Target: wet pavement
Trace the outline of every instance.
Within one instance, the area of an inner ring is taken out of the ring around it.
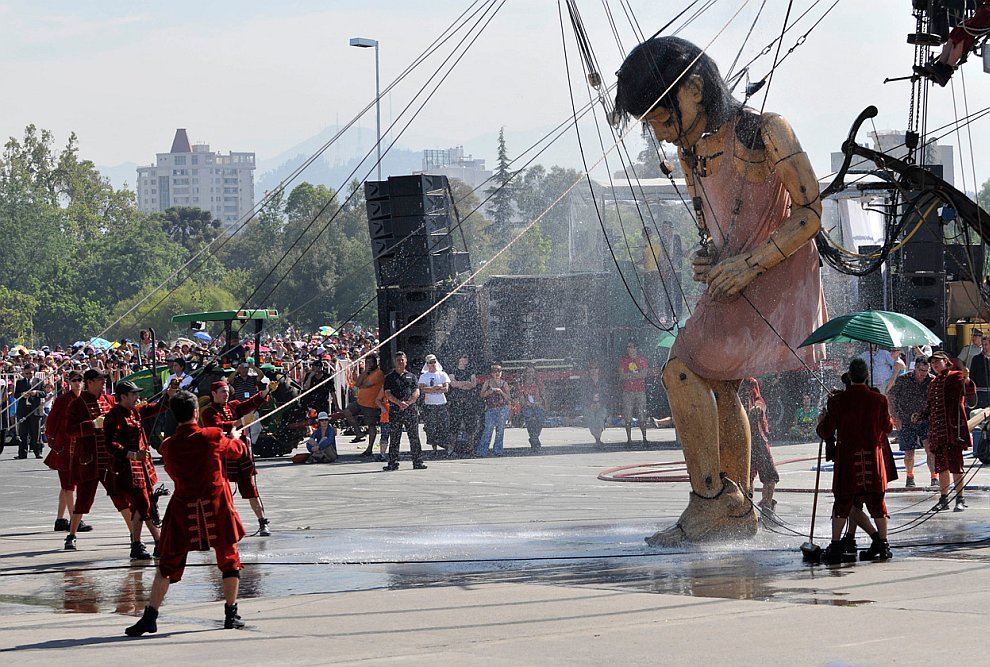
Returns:
[[[519,444],[526,434],[509,430],[511,456],[498,460],[437,460],[425,471],[380,472],[380,466],[348,454],[334,466],[292,466],[284,460],[262,461],[260,483],[276,533],[270,538],[247,537],[242,543],[242,606],[264,607],[282,600],[311,604],[425,593],[433,599],[461,598],[519,589],[598,592],[639,600],[638,595],[771,604],[777,609],[814,607],[884,609],[920,581],[937,582],[943,570],[959,577],[990,562],[990,476],[977,466],[971,471],[967,512],[928,514],[936,496],[922,490],[889,494],[894,561],[811,567],[802,562],[799,547],[808,537],[813,481],[813,444],[773,448],[786,492],[778,493],[777,523],[769,523],[754,539],[736,544],[660,550],[647,547],[642,538],[674,521],[687,500],[684,483],[629,484],[598,478],[609,468],[676,468],[680,453],[667,446],[673,432],[654,431],[666,444],[642,451],[611,446],[600,452],[587,447],[580,429],[551,429],[545,434],[546,451],[536,456]],[[88,614],[101,618],[140,613],[154,577],[154,567],[129,563],[121,525],[104,497],[98,498],[92,521],[98,530],[80,536],[80,552],[60,551],[62,534],[50,532],[55,477],[37,463],[0,461],[0,497],[12,518],[0,532],[0,630],[16,631],[21,623],[47,615]],[[170,587],[168,609],[211,609],[222,596],[222,581],[210,554],[193,554],[183,582]],[[815,543],[827,545],[828,493],[820,497]],[[238,499],[241,516],[250,529],[250,509]]]

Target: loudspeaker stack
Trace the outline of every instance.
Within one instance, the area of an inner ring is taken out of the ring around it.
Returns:
[[[391,368],[394,352],[401,350],[408,355],[411,372],[418,373],[426,354],[449,355],[461,350],[471,353],[472,341],[480,341],[477,292],[473,289],[463,289],[449,299],[442,301],[450,292],[450,281],[471,269],[467,251],[455,251],[453,238],[461,238],[456,228],[457,222],[446,175],[420,175],[391,177],[386,181],[365,182],[365,196],[378,292],[379,330],[381,340],[399,334],[380,351],[384,368]],[[448,356],[440,361],[452,362]]]

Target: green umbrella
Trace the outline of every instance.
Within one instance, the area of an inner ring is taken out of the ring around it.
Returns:
[[[679,321],[674,328],[663,333],[658,341],[657,346],[661,348],[669,348],[673,345],[677,335],[681,329],[686,325],[686,318]]]
[[[938,345],[943,341],[917,320],[907,315],[890,311],[868,310],[838,317],[830,320],[810,334],[799,347],[828,342],[864,342],[878,347],[895,348],[913,345]],[[873,348],[870,349],[870,382],[873,383]]]
[[[864,342],[887,348],[894,348],[915,345],[938,345],[943,341],[917,320],[907,315],[890,311],[868,310],[838,317],[830,320],[810,334],[799,347],[828,342]]]

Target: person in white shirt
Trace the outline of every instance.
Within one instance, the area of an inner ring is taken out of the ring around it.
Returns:
[[[982,353],[982,344],[983,332],[979,329],[973,329],[971,344],[961,349],[957,357],[963,368],[968,368],[972,362],[973,358]]]
[[[423,399],[423,420],[428,444],[432,445],[434,452],[439,447],[452,452],[450,421],[448,410],[446,394],[449,390],[450,384],[450,378],[444,371],[435,355],[429,354],[426,358],[426,363],[421,372],[418,383]]]
[[[170,387],[174,377],[179,379],[179,390],[190,390],[193,379],[192,376],[185,372],[186,362],[182,357],[177,357],[169,360],[169,368],[171,372],[164,381],[163,386]]]

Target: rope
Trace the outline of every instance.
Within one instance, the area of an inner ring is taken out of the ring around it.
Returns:
[[[236,223],[237,228],[227,236],[219,236],[195,254],[181,267],[136,303],[116,320],[102,330],[98,335],[102,336],[128,316],[192,264],[201,254],[210,253],[200,262],[163,298],[136,319],[142,319],[155,310],[180,286],[185,283],[206,260],[217,252],[251,221],[257,213],[282,193],[289,184],[293,181],[375,105],[373,100],[350,121],[267,195]],[[448,26],[384,91],[386,93],[396,86],[432,54],[436,48],[448,41],[468,20],[463,21],[459,27],[453,27],[482,0],[474,0],[471,5]],[[219,245],[211,250],[212,245],[219,241]]]

